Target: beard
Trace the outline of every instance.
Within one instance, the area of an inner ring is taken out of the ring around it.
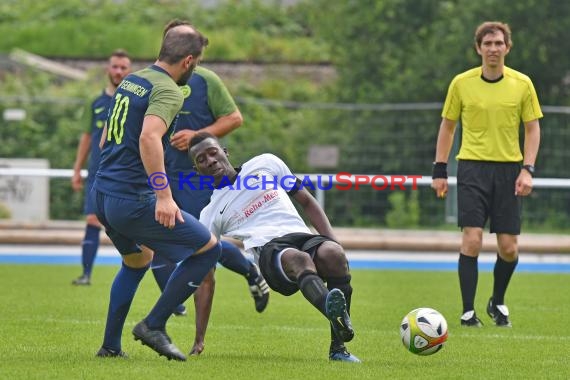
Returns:
[[[192,74],[197,65],[198,64],[193,62],[190,66],[187,72],[186,72],[181,76],[177,82],[176,82],[178,86],[182,86],[186,85]]]
[[[115,77],[111,74],[108,75],[109,78],[110,84],[111,82],[114,87],[118,87],[120,83],[121,83],[123,78],[119,76],[117,77]]]

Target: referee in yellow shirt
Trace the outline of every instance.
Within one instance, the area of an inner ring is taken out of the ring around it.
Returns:
[[[482,59],[482,65],[457,75],[450,84],[442,113],[442,118],[437,141],[432,186],[438,197],[444,198],[448,190],[447,173],[447,163],[457,122],[461,117],[462,131],[462,142],[458,156],[458,225],[463,232],[458,268],[459,280],[463,305],[462,326],[481,327],[482,323],[476,315],[474,304],[478,278],[478,258],[482,245],[482,235],[486,220],[490,219],[490,232],[497,235],[498,251],[493,273],[494,279],[493,293],[487,304],[487,312],[497,326],[510,327],[509,312],[504,300],[508,284],[518,262],[518,249],[517,240],[521,227],[521,197],[531,194],[535,163],[540,141],[540,127],[538,119],[543,117],[534,87],[529,77],[506,66],[504,61],[512,46],[510,26],[500,22],[484,22],[475,31],[475,49]],[[519,130],[521,119],[524,124],[524,157],[519,146]]]

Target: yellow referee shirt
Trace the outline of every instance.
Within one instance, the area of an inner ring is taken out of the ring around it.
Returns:
[[[518,162],[523,159],[519,144],[519,130],[521,121],[526,122],[541,118],[542,114],[535,89],[529,77],[508,67],[504,67],[503,78],[495,82],[489,82],[482,79],[482,68],[478,67],[457,75],[450,84],[441,117],[456,121],[461,117],[462,127],[462,144],[456,159],[503,162]]]

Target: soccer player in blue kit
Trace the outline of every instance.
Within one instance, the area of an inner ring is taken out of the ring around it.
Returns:
[[[78,146],[73,169],[74,173],[70,183],[74,191],[79,191],[83,189],[83,181],[81,175],[81,170],[89,154],[88,175],[85,185],[84,213],[86,217],[86,224],[85,233],[82,243],[82,263],[83,271],[81,276],[73,280],[71,284],[82,286],[91,284],[91,275],[93,266],[99,246],[99,238],[101,226],[95,215],[89,195],[99,164],[100,152],[99,144],[104,125],[108,114],[108,109],[116,89],[125,76],[130,73],[131,61],[127,52],[118,48],[110,56],[106,69],[109,81],[107,85],[100,95],[91,102],[85,112],[85,117],[90,120],[84,124],[88,127],[82,134]]]
[[[149,314],[135,326],[132,332],[135,338],[167,358],[184,361],[186,357],[172,342],[166,332],[166,323],[176,307],[193,294],[209,271],[215,266],[221,251],[219,241],[191,215],[179,209],[172,197],[171,188],[156,177],[165,174],[164,159],[164,139],[183,103],[183,96],[178,86],[186,83],[209,41],[199,31],[185,24],[169,29],[163,40],[157,61],[151,66],[127,76],[120,84],[113,98],[104,136],[99,169],[90,195],[95,206],[97,217],[122,257],[123,263],[111,287],[110,300],[103,343],[96,356],[103,357],[126,356],[121,347],[122,329],[136,290],[152,260],[154,251],[174,262],[180,263],[168,281],[164,290]]]

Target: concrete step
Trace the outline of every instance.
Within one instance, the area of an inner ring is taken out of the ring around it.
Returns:
[[[436,252],[438,251],[459,252],[461,241],[461,231],[394,230],[390,229],[352,228],[339,227],[334,230],[340,242],[346,249],[369,250]],[[85,225],[83,221],[51,221],[44,223],[18,223],[7,221],[0,221],[0,244],[35,244],[58,245],[79,245],[83,238]],[[534,253],[570,253],[570,236],[551,234],[523,234],[519,238],[519,248],[521,252]],[[482,251],[489,252],[497,251],[495,235],[484,233]],[[105,234],[101,234],[101,245],[111,245],[110,241]]]

